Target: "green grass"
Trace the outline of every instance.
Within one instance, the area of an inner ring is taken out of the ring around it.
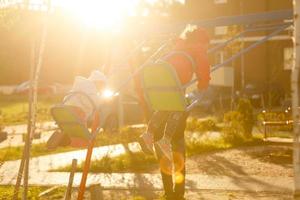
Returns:
[[[147,155],[140,152],[136,153],[128,153],[115,157],[105,157],[99,160],[91,161],[91,167],[90,171],[96,173],[107,173],[130,172],[147,172],[154,168],[158,168],[157,162],[154,156],[148,155]],[[192,141],[186,141],[187,156],[198,155],[202,153],[219,150],[223,150],[243,146],[250,146],[261,145],[265,143],[259,138],[254,138],[250,140],[246,140],[240,143],[231,143],[227,141],[222,138],[215,140],[201,140],[190,142]],[[69,166],[62,167],[58,169],[52,171],[58,171],[63,172],[71,170],[71,165],[67,165]],[[82,171],[84,165],[80,165],[77,171]]]
[[[49,199],[54,200],[58,200],[63,198],[65,193],[65,189],[64,187],[60,187],[50,192],[44,196],[40,197],[39,196],[40,193],[50,188],[46,187],[29,187],[28,194],[28,196],[27,196],[29,200],[47,200]],[[3,200],[11,200],[13,196],[14,188],[13,186],[0,186],[0,199]],[[19,199],[21,199],[21,197],[22,193],[20,189],[19,195]]]
[[[25,95],[0,95],[0,113],[2,117],[3,124],[8,125],[27,123],[28,111],[28,97]],[[37,116],[37,120],[40,121],[46,121],[51,120],[51,117],[49,113],[49,109],[55,104],[61,101],[62,97],[60,96],[50,96],[40,95],[38,98]]]
[[[43,187],[37,186],[31,187],[33,186],[29,187],[28,196],[27,195],[28,200],[60,200],[64,199],[65,194],[66,190],[66,187],[59,187],[55,188],[52,190],[48,187]],[[145,195],[131,194],[130,193],[130,198],[127,193],[122,194],[122,192],[116,194],[116,191],[111,191],[105,190],[104,192],[103,190],[103,195],[104,199],[117,199],[111,197],[118,197],[118,199],[123,200],[144,200],[149,198],[142,197]],[[0,186],[0,200],[11,200],[13,195],[14,187],[12,186]],[[22,189],[21,187],[19,192],[19,196],[18,200],[22,198]],[[52,191],[50,191],[40,197],[39,196],[40,194],[44,192],[49,189]],[[88,198],[89,195],[89,188],[87,188],[86,193],[85,193]],[[75,198],[76,196],[76,189],[73,189],[73,192],[75,192]],[[163,198],[158,198],[161,199]]]
[[[139,136],[143,130],[144,129],[128,128],[124,128],[120,134],[107,134],[109,133],[99,135],[96,140],[95,147],[110,145],[123,143],[125,144],[130,143],[136,141]],[[31,157],[35,157],[39,156],[59,153],[72,151],[76,150],[78,150],[81,148],[65,147],[60,147],[55,150],[56,151],[48,151],[45,143],[40,143],[42,144],[33,144],[30,153],[31,151]],[[16,160],[21,158],[24,147],[19,146],[21,147],[9,147],[1,149],[0,150],[0,162],[12,160]]]
[[[40,144],[34,144],[32,145],[30,153],[31,153],[31,157],[41,156],[44,155],[54,154],[58,153],[72,151],[77,149],[70,147],[63,147],[57,148],[55,151],[51,151],[47,150],[45,142]],[[9,147],[1,149],[0,150],[0,160],[1,162],[5,161],[21,159],[24,148],[23,146],[18,146],[20,147]]]
[[[12,199],[14,190],[14,187],[12,186],[0,186],[0,199],[3,200],[7,200]],[[30,187],[28,193],[28,199],[32,199],[33,200],[38,199],[38,196],[41,191],[42,191],[40,187]],[[20,193],[19,196],[20,197],[21,197]]]
[[[150,168],[157,167],[157,163],[155,157],[150,155],[146,155],[141,152],[136,152],[138,153],[128,153],[115,157],[112,158],[108,156],[106,156],[99,160],[92,161],[91,164],[90,168],[90,172],[96,172],[94,173],[101,172],[105,173],[122,172],[143,172],[149,170]],[[52,171],[69,171],[71,170],[71,166],[66,166]],[[77,169],[77,171],[82,171],[83,167],[83,162]]]

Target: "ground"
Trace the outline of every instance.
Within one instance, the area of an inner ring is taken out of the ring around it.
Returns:
[[[253,175],[263,177],[293,177],[292,160],[292,151],[290,146],[267,145],[266,146],[244,147],[221,151],[217,151],[195,156],[188,158],[186,164],[188,173],[196,173],[214,176],[227,176],[237,180],[241,176],[251,176]],[[287,192],[262,192],[248,191],[208,190],[203,190],[187,190],[186,195],[186,199],[191,200],[252,200],[252,199],[259,200],[285,200],[292,199],[291,193]],[[105,191],[104,194],[105,199],[159,199],[161,192],[146,191]],[[152,171],[158,173],[158,169]]]
[[[251,179],[252,176],[256,176],[262,178],[262,179],[270,177],[276,178],[276,180],[280,180],[283,178],[292,178],[293,174],[292,163],[292,156],[291,145],[259,145],[261,146],[243,147],[211,152],[199,155],[192,156],[187,159],[187,173],[192,174],[207,175],[208,177],[227,177],[233,180],[238,180],[241,178],[246,177],[256,185],[256,180]],[[186,199],[191,200],[199,199],[210,200],[264,200],[279,200],[292,199],[291,192],[289,191],[273,191],[261,191],[257,192],[248,190],[242,187],[237,190],[227,190],[225,184],[223,189],[205,189],[201,188],[191,190],[187,189],[186,194]],[[162,199],[160,197],[163,191],[143,190],[104,190],[103,195],[105,199],[119,200],[126,199],[140,200],[145,199]],[[41,198],[39,199],[61,199],[64,192],[62,192],[62,195],[55,194],[56,198],[52,195]],[[158,173],[158,169],[154,169],[151,173]],[[7,199],[7,196],[0,198],[2,200]],[[288,183],[283,182],[279,184],[284,185]],[[73,196],[77,196],[75,190]],[[88,200],[89,193],[86,193]],[[210,182],[210,184],[219,184]]]
[[[248,184],[258,184],[257,179],[251,179],[254,175],[262,180],[270,178],[274,178],[282,185],[287,185],[292,189],[292,182],[279,182],[282,180],[292,180],[293,173],[292,162],[292,147],[291,143],[282,144],[274,143],[266,143],[264,144],[257,144],[257,146],[248,146],[223,150],[217,150],[188,157],[186,162],[187,172],[191,178],[190,180],[195,180],[194,174],[199,175],[207,176],[207,180],[202,178],[202,186],[210,183],[211,188],[216,188],[220,182],[213,182],[214,178],[218,178],[225,177],[234,182],[235,186],[239,184],[241,179]],[[229,185],[224,185],[220,188],[216,189],[209,189],[201,187],[193,187],[193,189],[187,189],[186,198],[191,200],[198,199],[219,200],[234,199],[249,200],[253,199],[260,200],[279,200],[292,199],[291,191],[285,191],[281,190],[277,191],[267,185],[263,182],[259,182],[259,184],[263,183],[264,189],[267,188],[267,190],[251,190],[247,187],[240,186],[240,189],[231,189],[232,183],[228,182]],[[103,190],[104,199],[115,199],[119,200],[126,199],[140,200],[145,199],[160,199],[162,191],[152,190],[126,190]],[[49,199],[62,199],[65,190],[61,190],[59,194],[55,193],[38,199],[44,200]],[[143,173],[153,173],[152,179],[154,175],[160,173],[156,164],[153,168],[140,172]],[[45,159],[40,158],[30,162],[36,167],[46,163]],[[62,162],[56,155],[49,155],[47,159]],[[8,196],[2,196],[0,186],[0,200],[9,199]],[[66,160],[67,153],[60,156]],[[44,187],[39,191],[45,191]],[[0,175],[8,176],[5,173]],[[192,184],[189,181],[188,187]],[[54,162],[51,167],[55,167]],[[18,166],[15,162],[14,166]],[[98,153],[95,150],[95,155]],[[160,181],[159,175],[158,180]]]
[[[228,191],[205,190],[204,190],[200,191],[187,191],[186,195],[186,199],[189,200],[291,200],[292,196],[288,194],[268,193],[264,192],[256,193],[252,192]],[[160,198],[161,192],[156,192],[151,194],[145,195],[144,191],[139,193],[137,191],[133,194],[129,194],[129,192],[120,191],[116,192],[110,191],[108,191],[103,194],[105,195],[105,199],[118,200],[128,199],[137,200],[142,200],[146,199],[153,200],[151,199],[160,200],[163,198]],[[149,197],[144,197],[147,196]]]
[[[286,146],[266,145],[267,146],[246,147],[242,147],[229,150],[220,151],[194,156],[187,160],[187,171],[190,173],[198,173],[210,175],[223,175],[232,177],[241,176],[248,176],[253,175],[271,177],[293,177],[292,162],[292,151],[291,147]]]

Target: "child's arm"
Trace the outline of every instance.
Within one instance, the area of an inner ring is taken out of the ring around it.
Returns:
[[[209,82],[211,78],[210,75],[210,66],[208,57],[207,53],[203,50],[202,51],[198,53],[196,60],[197,66],[196,74],[198,79],[198,88],[199,90],[203,90],[207,88],[209,86]]]

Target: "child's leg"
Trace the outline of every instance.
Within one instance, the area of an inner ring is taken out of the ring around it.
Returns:
[[[158,111],[157,111],[153,113],[150,120],[148,124],[147,132],[151,132],[149,133],[153,134],[159,130],[160,130],[166,126],[166,123],[168,119],[170,112]],[[155,139],[157,140],[161,139],[156,137]],[[163,136],[162,134],[161,137]]]
[[[166,123],[166,125],[163,137],[155,143],[155,148],[160,150],[156,152],[162,152],[165,157],[169,160],[171,161],[173,157],[172,154],[172,148],[171,141],[173,137],[173,136],[177,129],[179,125],[179,123],[183,116],[185,116],[185,112],[171,112],[173,113],[169,113]]]
[[[181,119],[186,116],[186,112],[172,112],[169,116],[167,120],[167,124],[166,127],[164,134],[164,138],[165,138],[170,141],[173,137],[174,134],[177,130],[180,124]]]
[[[139,141],[141,147],[144,153],[153,154],[153,142],[160,139],[163,135],[164,128],[166,124],[166,122],[168,118],[169,113],[167,112],[162,112],[156,111],[158,112],[154,112],[148,124],[148,126],[147,131],[140,136]],[[159,135],[156,133],[160,133]]]
[[[188,116],[188,113],[183,114],[178,122],[177,128],[175,132],[172,137],[171,143],[172,145],[172,149],[174,157],[173,162],[174,162],[175,170],[176,181],[174,181],[174,190],[175,196],[179,199],[184,199],[185,185],[185,146],[184,133],[186,126],[186,120]]]

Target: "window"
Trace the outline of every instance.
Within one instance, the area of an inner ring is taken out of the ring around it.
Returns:
[[[224,51],[219,51],[215,53],[215,64],[219,64],[224,62],[225,58],[224,60],[225,56],[225,55]]]
[[[219,27],[215,27],[215,35],[219,35],[218,36],[222,35],[226,35],[228,32],[228,26],[217,26]]]
[[[283,56],[284,58],[284,70],[291,70],[293,66],[293,56],[294,52],[292,47],[286,47],[288,48],[284,48]]]
[[[214,3],[217,4],[225,4],[229,1],[227,0],[214,0]]]

